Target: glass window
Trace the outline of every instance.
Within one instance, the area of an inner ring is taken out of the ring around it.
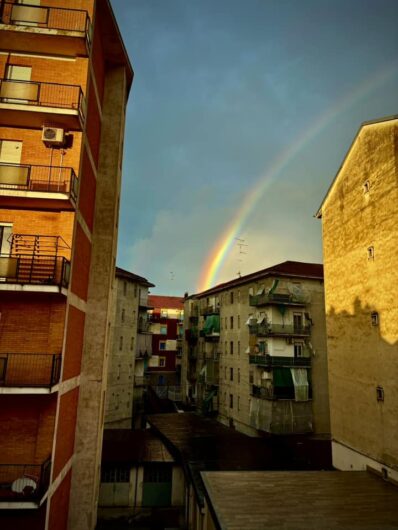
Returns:
[[[166,350],[166,342],[164,341],[160,341],[159,344],[159,350]]]

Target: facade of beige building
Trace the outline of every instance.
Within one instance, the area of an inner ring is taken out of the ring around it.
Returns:
[[[322,219],[329,374],[333,463],[336,468],[343,470],[361,470],[368,466],[397,482],[398,478],[398,307],[394,293],[398,282],[397,218],[398,186],[397,180],[398,168],[397,161],[398,119],[395,117],[367,123],[362,125],[317,214]]]
[[[146,303],[148,295],[148,288],[154,286],[144,278],[119,268],[116,268],[112,305],[111,344],[108,367],[108,379],[105,415],[105,428],[111,429],[132,428],[132,417],[139,410],[133,410],[133,406],[139,408],[142,400],[142,394],[144,383],[145,360],[151,355],[151,337],[142,319],[146,317]]]
[[[326,434],[330,433],[329,420],[326,344],[323,286],[323,271],[321,265],[292,262],[285,263],[224,283],[209,290],[186,298],[184,323],[185,335],[182,365],[182,391],[187,402],[195,403],[205,413],[214,413],[221,422],[249,435],[274,434],[302,434],[307,433]]]

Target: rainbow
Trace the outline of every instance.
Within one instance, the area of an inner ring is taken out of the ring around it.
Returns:
[[[215,283],[227,256],[232,248],[235,239],[239,234],[254,208],[279,174],[283,171],[294,158],[311,140],[331,123],[336,117],[377,88],[383,85],[397,73],[398,62],[389,64],[367,79],[352,91],[338,100],[334,106],[322,114],[284,150],[279,154],[264,174],[247,194],[241,206],[234,217],[226,227],[207,257],[201,270],[197,291],[201,292],[211,288]]]

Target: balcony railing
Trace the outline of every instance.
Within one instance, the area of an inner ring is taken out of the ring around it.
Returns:
[[[269,294],[265,294],[249,295],[249,306],[262,306],[270,304],[275,304],[298,305],[306,305],[305,297],[301,296],[295,295],[288,293],[273,293]]]
[[[45,285],[56,285],[62,287],[67,288],[69,283],[70,269],[70,263],[66,258],[57,256],[28,254],[8,255],[3,255],[0,255],[0,289],[3,284],[22,284]]]
[[[19,353],[0,353],[0,387],[43,387],[50,388],[59,382],[61,365],[61,354]]]
[[[51,460],[49,459],[42,464],[0,464],[0,501],[11,502],[39,502],[46,492],[49,486],[51,467]]]
[[[74,202],[77,200],[78,188],[78,180],[72,167],[40,166],[42,165],[15,164],[0,163],[0,190],[11,190],[52,193],[59,193],[68,194]]]
[[[272,324],[267,323],[263,324],[259,324],[249,325],[249,331],[251,335],[256,335],[261,337],[265,337],[274,335],[285,336],[309,336],[311,331],[311,327],[309,325],[305,326],[298,326],[291,324]]]
[[[219,314],[220,312],[220,307],[217,305],[210,305],[206,307],[201,309],[200,311],[200,315],[202,316],[206,316],[214,314]]]
[[[249,364],[254,364],[259,366],[271,368],[274,367],[311,367],[311,357],[284,357],[280,356],[260,355],[249,355]]]
[[[134,378],[135,386],[145,386],[149,384],[150,380],[151,379],[147,376],[143,375],[141,376],[135,376]]]
[[[85,114],[84,107],[84,96],[80,86],[34,81],[28,81],[9,79],[0,79],[0,103],[18,104],[25,106],[33,106],[46,107],[69,110],[76,110],[83,119]]]
[[[88,37],[90,33],[90,18],[87,11],[74,9],[43,6],[27,5],[23,5],[12,2],[2,2],[0,8],[0,19],[2,24],[35,27],[57,30],[78,32],[85,33]]]

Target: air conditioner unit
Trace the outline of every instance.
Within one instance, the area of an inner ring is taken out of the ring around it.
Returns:
[[[42,134],[42,140],[46,146],[50,147],[63,146],[65,142],[65,133],[64,129],[49,127],[43,127]]]

